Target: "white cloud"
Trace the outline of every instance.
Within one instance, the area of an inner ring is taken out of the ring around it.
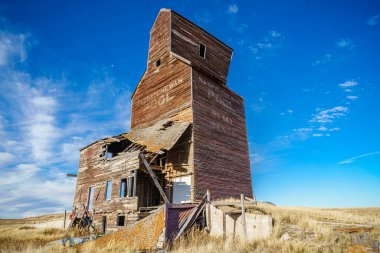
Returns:
[[[380,151],[375,151],[377,152],[373,152],[367,153],[357,156],[349,158],[340,162],[338,162],[339,165],[348,164],[354,163],[356,160],[361,158],[375,155],[379,155],[380,153]]]
[[[335,45],[336,45],[337,48],[344,49],[350,49],[354,48],[355,45],[354,44],[352,40],[350,39],[341,39],[337,41]]]
[[[317,130],[324,132],[331,131],[329,132],[338,131],[341,129],[337,127],[331,128],[326,128],[328,127],[321,125],[323,126],[320,126]]]
[[[380,14],[376,14],[378,15],[375,15],[367,19],[367,24],[371,26],[377,25],[379,23],[380,15]]]
[[[330,54],[326,54],[322,56],[322,59],[318,60],[313,63],[313,66],[322,65],[330,61],[331,61],[332,57],[332,55]]]
[[[347,99],[353,100],[357,100],[358,98],[358,96],[350,95],[351,96],[346,96]]]
[[[255,56],[257,60],[262,58],[262,54],[267,51],[268,52],[281,46],[282,36],[279,32],[275,31],[269,31],[267,36],[266,36],[258,42],[250,45],[249,49]]]
[[[0,168],[3,164],[4,165],[8,163],[14,159],[14,156],[10,153],[4,152],[0,152]]]
[[[7,185],[12,185],[23,181],[24,180],[28,179],[36,174],[40,169],[40,168],[33,164],[19,164],[14,167],[5,171],[3,176],[0,179],[0,185],[3,187]]]
[[[237,13],[239,9],[237,5],[235,4],[231,4],[230,6],[229,4],[228,11],[226,11],[230,14],[235,14]]]
[[[1,30],[0,31],[0,67],[2,66],[6,66],[10,65],[15,61],[17,61],[22,62],[26,60],[27,56],[24,44],[26,36],[22,34],[17,35],[5,32]]]
[[[253,164],[257,164],[261,163],[264,159],[263,157],[256,153],[252,154],[250,154],[250,163]]]
[[[269,33],[271,37],[276,38],[280,37],[282,35],[278,32],[273,30],[274,31],[270,31]]]
[[[347,81],[343,83],[338,84],[338,86],[343,87],[341,88],[353,87],[358,85],[358,83],[354,80],[350,80],[348,81]],[[352,90],[347,91],[349,92]]]
[[[317,137],[330,136],[330,134],[322,133],[316,133],[312,134],[313,137]]]
[[[283,116],[287,114],[292,114],[294,111],[291,109],[287,109],[286,112],[282,112],[279,114]]]
[[[343,106],[337,106],[332,108],[324,110],[319,110],[317,114],[315,114],[309,122],[314,122],[323,124],[328,123],[332,123],[334,119],[339,118],[345,116],[348,111],[348,108]]]
[[[34,76],[18,69],[17,62],[26,60],[26,54],[24,37],[18,35],[6,34],[7,39],[12,39],[16,42],[9,45],[2,32],[0,39],[0,67],[5,67],[6,71],[0,71],[0,161],[2,173],[0,179],[0,217],[16,217],[34,214],[50,213],[56,210],[62,211],[72,206],[75,179],[67,178],[63,172],[71,171],[75,172],[79,158],[79,149],[88,144],[102,137],[120,133],[129,130],[130,121],[130,92],[126,83],[116,83],[114,79],[102,71],[102,75],[91,82],[87,96],[85,91],[71,91],[69,82]]]

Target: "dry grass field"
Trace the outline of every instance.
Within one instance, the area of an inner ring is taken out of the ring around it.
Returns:
[[[315,252],[380,252],[374,248],[380,240],[380,208],[325,209],[319,208],[295,207],[280,207],[260,203],[254,208],[247,211],[251,212],[268,213],[273,216],[274,224],[273,234],[269,239],[253,241],[236,241],[219,238],[213,238],[195,229],[189,232],[187,236],[177,241],[169,251],[173,253],[218,252]],[[63,215],[49,215],[39,217],[14,220],[0,220],[0,252],[77,252],[76,247],[66,247],[55,245],[46,245],[50,242],[65,237],[65,230],[56,228],[44,228],[37,225],[48,221],[60,219]],[[122,243],[109,245],[101,249],[94,248],[93,244],[89,243],[82,248],[82,252],[137,252],[125,248]],[[84,233],[73,231],[68,236],[80,236]]]

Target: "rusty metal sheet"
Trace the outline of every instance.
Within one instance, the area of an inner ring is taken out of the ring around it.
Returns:
[[[166,204],[167,209],[166,210],[166,225],[165,223],[166,229],[166,238],[168,242],[171,242],[176,236],[179,231],[181,226],[191,214],[196,206],[197,205],[191,204]]]

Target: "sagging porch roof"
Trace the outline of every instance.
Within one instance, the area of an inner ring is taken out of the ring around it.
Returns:
[[[164,119],[159,121],[153,125],[145,128],[134,129],[129,132],[123,133],[119,135],[111,137],[104,138],[100,140],[96,141],[81,149],[82,150],[91,146],[96,143],[101,142],[108,143],[117,142],[123,139],[127,139],[135,143],[145,147],[145,150],[155,153],[161,153],[162,151],[169,150],[176,144],[179,139],[191,124],[191,122],[185,122],[173,121],[168,119]]]

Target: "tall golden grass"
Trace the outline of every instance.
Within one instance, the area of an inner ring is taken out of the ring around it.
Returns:
[[[280,207],[259,203],[255,206],[247,209],[247,212],[258,212],[271,214],[274,222],[273,233],[270,238],[253,241],[239,241],[231,239],[217,238],[212,237],[201,231],[193,229],[176,241],[170,251],[171,253],[222,252],[240,253],[253,252],[275,253],[280,252],[288,253],[299,252],[316,252],[320,253],[335,252],[346,252],[353,245],[352,234],[336,231],[335,227],[340,226],[335,223],[340,223],[347,227],[351,224],[355,227],[361,225],[371,226],[372,230],[368,232],[360,232],[359,234],[367,233],[371,240],[380,242],[380,208],[325,209],[321,208],[297,207]],[[79,252],[76,247],[65,247],[58,245],[47,245],[51,241],[62,239],[66,236],[66,231],[62,229],[42,228],[35,228],[34,223],[42,220],[47,221],[56,217],[45,216],[44,218],[32,218],[25,220],[0,220],[0,252],[41,252],[45,253],[60,252]],[[107,252],[112,253],[125,252],[130,253],[139,251],[126,248],[122,242],[110,242],[106,247],[99,249],[92,243],[88,243],[81,248],[81,252]],[[68,236],[75,237],[85,235],[79,231],[71,231]],[[286,232],[291,238],[285,241],[280,239]]]

